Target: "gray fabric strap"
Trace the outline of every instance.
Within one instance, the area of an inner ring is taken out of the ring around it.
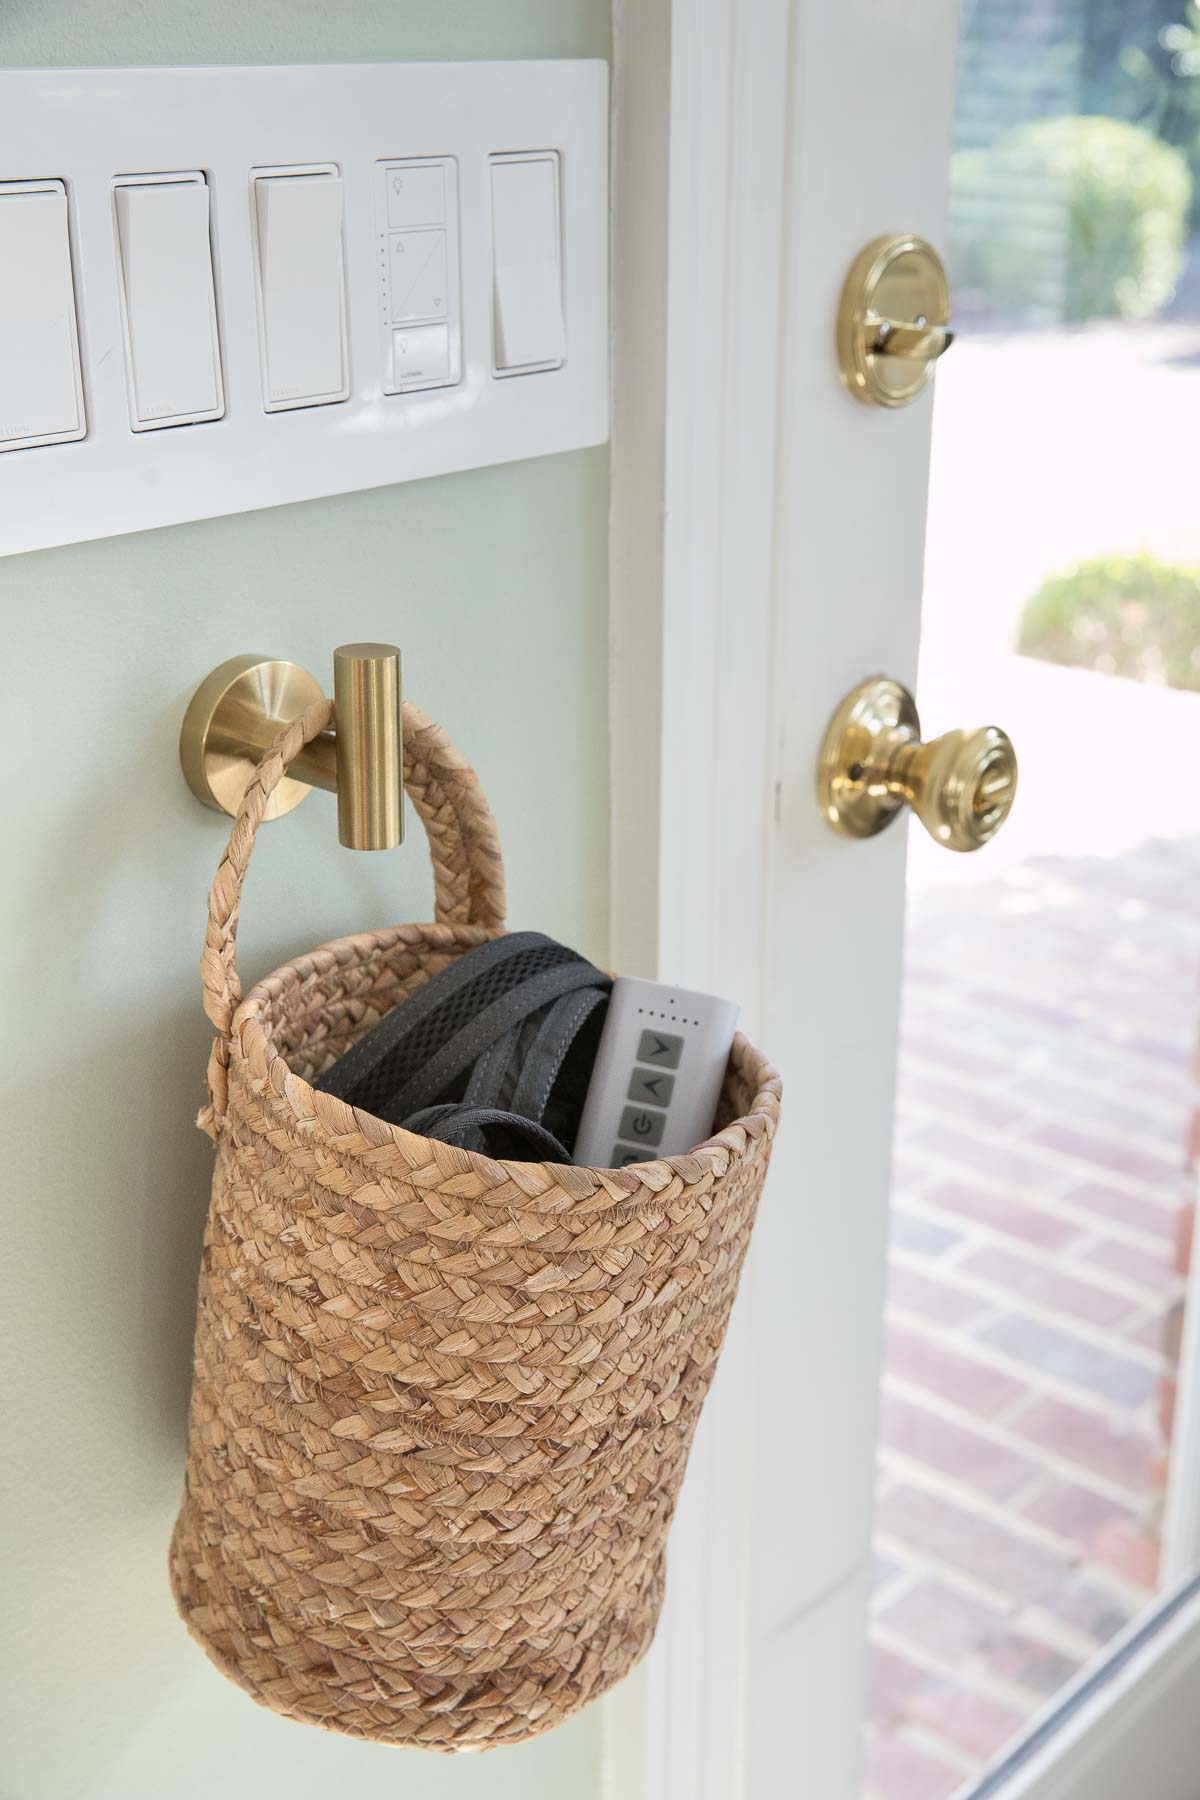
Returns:
[[[447,965],[391,1011],[319,1079],[316,1086],[397,1124],[473,1150],[503,1154],[496,1146],[514,1144],[513,1155],[566,1161],[562,1144],[545,1124],[549,1107],[551,1124],[570,1138],[575,1110],[583,1101],[579,1074],[568,1060],[587,1020],[607,1001],[612,981],[578,953],[538,933],[514,933],[487,942]]]
[[[522,1160],[544,1160],[568,1164],[570,1159],[561,1143],[539,1123],[507,1111],[491,1107],[444,1103],[424,1109],[407,1120],[406,1129],[441,1141],[486,1154],[486,1128],[500,1129],[512,1136],[524,1154]]]
[[[561,995],[595,984],[597,973],[592,965],[581,960],[544,971],[492,1003],[441,1046],[395,1094],[391,1104],[396,1116],[404,1118],[419,1109],[433,1104],[446,1085],[479,1057],[496,1038],[518,1025],[529,1013]]]
[[[478,947],[467,957],[459,957],[400,1004],[335,1063],[316,1084],[321,1090],[345,1097],[376,1067],[392,1055],[404,1039],[410,1037],[428,1018],[489,969],[511,960],[524,952],[553,944],[542,933],[510,933]]]
[[[533,1042],[523,1058],[509,1105],[514,1112],[535,1120],[542,1120],[553,1086],[569,1049],[585,1020],[607,996],[593,985],[580,991],[562,995],[546,1012],[539,1025]]]
[[[518,1025],[514,1026],[502,1034],[477,1058],[463,1097],[463,1105],[496,1107],[504,1096],[506,1078],[517,1058],[522,1034]]]

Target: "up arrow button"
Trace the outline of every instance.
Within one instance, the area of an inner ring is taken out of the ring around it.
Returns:
[[[678,1067],[684,1040],[679,1036],[646,1029],[641,1035],[637,1054],[639,1063],[653,1063],[657,1068],[674,1069]]]

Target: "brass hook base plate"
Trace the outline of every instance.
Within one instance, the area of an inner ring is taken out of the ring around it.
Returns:
[[[234,657],[213,670],[198,687],[185,714],[180,737],[180,761],[192,793],[207,806],[235,816],[261,755],[281,728],[324,696],[321,686],[309,672],[288,661],[252,654]],[[289,775],[280,782],[269,801],[265,817],[272,820],[291,812],[310,793],[312,784]]]
[[[841,834],[855,838],[867,838],[880,832],[904,804],[903,797],[870,777],[887,760],[891,745],[899,738],[920,740],[920,723],[916,704],[908,690],[899,682],[881,675],[860,683],[845,696],[828,723],[818,762],[817,786],[819,807],[830,825]]]

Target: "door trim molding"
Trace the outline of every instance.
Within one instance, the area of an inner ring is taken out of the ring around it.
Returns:
[[[613,966],[650,977],[657,964],[661,770],[663,537],[667,419],[666,395],[671,74],[671,0],[613,0],[610,142],[613,243],[621,253],[611,255],[611,403],[609,557],[610,958]]]
[[[614,378],[610,534],[611,954],[614,968],[740,997],[743,1023],[752,1036],[764,1009],[766,916],[775,765],[771,711],[779,390],[775,379],[784,300],[785,174],[791,91],[792,1],[614,0]],[[724,1800],[741,1791],[749,1579],[749,1322],[744,1301],[723,1348],[721,1367],[698,1431],[670,1544],[667,1606],[647,1663],[607,1704],[606,1792],[623,1800]]]
[[[1176,1371],[1176,1393],[1162,1534],[1162,1579],[1168,1590],[1200,1571],[1200,1302],[1200,1283],[1195,1279],[1200,1260],[1193,1252],[1183,1305],[1183,1326]],[[1200,1180],[1193,1183],[1194,1204],[1200,1209]]]

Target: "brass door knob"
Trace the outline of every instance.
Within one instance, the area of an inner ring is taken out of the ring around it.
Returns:
[[[891,408],[911,403],[930,381],[938,358],[949,348],[954,336],[949,327],[950,291],[944,267],[935,249],[924,239],[908,234],[882,236],[871,241],[854,261],[843,286],[836,329],[839,366],[845,384],[858,400]]]
[[[1010,738],[996,726],[952,731],[928,743],[921,743],[919,714],[911,694],[899,682],[880,676],[859,684],[841,702],[827,726],[818,763],[818,802],[829,825],[844,835],[862,839],[880,832],[907,802],[936,841],[954,851],[977,850],[997,833],[1011,810],[1017,787],[1017,760]]]

